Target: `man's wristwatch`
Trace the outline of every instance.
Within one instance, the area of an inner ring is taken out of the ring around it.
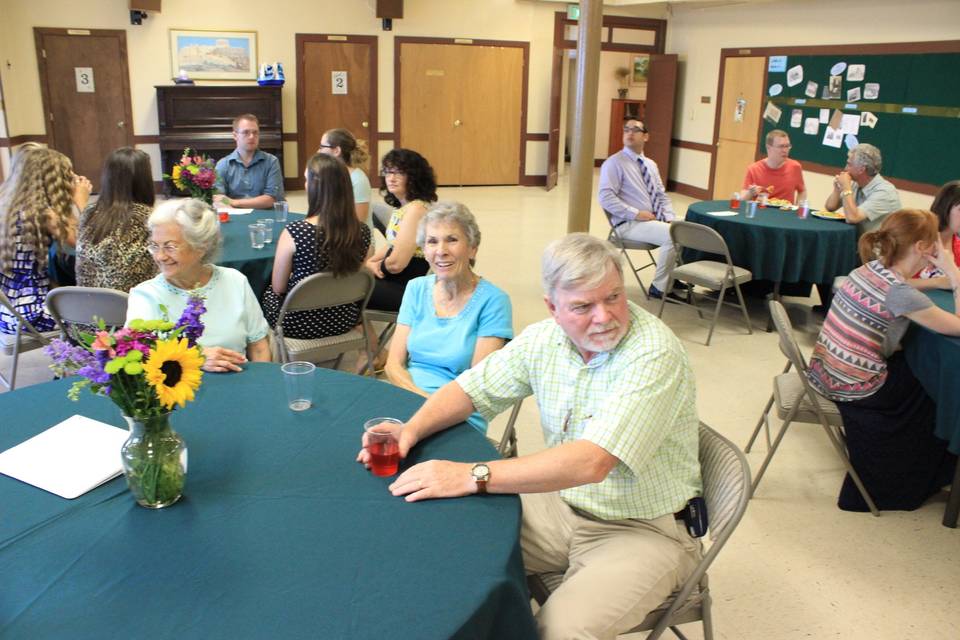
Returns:
[[[471,470],[471,475],[476,483],[478,495],[487,493],[487,483],[489,482],[491,474],[489,467],[486,463],[475,463]]]
[[[841,195],[840,193],[841,198],[848,197],[846,196],[850,196],[853,194],[852,190],[848,189],[841,191]]]

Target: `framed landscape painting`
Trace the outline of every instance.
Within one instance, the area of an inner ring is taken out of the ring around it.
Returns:
[[[649,54],[641,54],[633,57],[632,72],[630,80],[630,86],[646,85],[650,60]]]
[[[193,80],[257,80],[257,31],[215,31],[170,29],[171,73],[175,79],[183,70]]]

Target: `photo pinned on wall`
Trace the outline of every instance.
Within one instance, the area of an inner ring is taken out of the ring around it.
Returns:
[[[831,67],[830,72],[830,76],[836,76],[841,75],[847,67],[847,63],[842,61],[836,63]]]
[[[782,115],[782,110],[771,102],[767,102],[762,118],[774,124],[778,123]]]
[[[843,143],[843,135],[840,130],[827,125],[824,135],[822,143],[826,146],[837,148],[839,149]]]
[[[839,129],[843,134],[859,135],[860,119],[860,114],[844,114],[842,117]]]
[[[803,113],[801,109],[794,109],[791,111],[790,126],[796,128],[801,127],[803,117]]]
[[[790,68],[787,73],[787,86],[792,87],[798,85],[803,79],[803,69],[802,65],[797,65]]]
[[[831,75],[828,84],[824,86],[823,95],[823,99],[839,99],[841,95],[842,85],[842,76],[838,75]]]
[[[861,98],[861,88],[858,86],[847,90],[847,102],[858,102]]]
[[[814,99],[817,95],[818,83],[812,80],[807,82],[805,91],[805,95]]]
[[[803,133],[809,135],[817,135],[819,128],[819,122],[818,118],[813,117],[809,117],[805,119]]]
[[[865,74],[865,64],[850,64],[847,69],[847,80],[851,82],[858,82],[863,81]]]
[[[859,144],[858,140],[856,136],[852,134],[847,134],[844,138],[844,144],[847,148],[847,149],[851,150]]]
[[[739,97],[736,101],[736,104],[734,114],[734,122],[743,122],[744,118],[744,114],[747,102],[743,97]]]
[[[171,78],[178,78],[184,71],[192,80],[257,80],[257,31],[225,31],[170,29]]]
[[[775,83],[769,87],[768,91],[768,95],[772,97],[780,95],[783,91],[783,86],[779,83]]]
[[[863,96],[864,99],[873,100],[877,99],[879,95],[879,91],[880,87],[879,83],[865,83],[864,87]]]
[[[874,114],[870,112],[862,112],[860,118],[860,126],[865,127],[874,128],[879,118]]]
[[[648,77],[650,64],[650,58],[649,54],[633,55],[632,68],[632,72],[630,78],[630,86],[646,86]]]
[[[821,108],[819,112],[819,122],[825,124],[829,122],[830,117],[830,113],[828,108]]]

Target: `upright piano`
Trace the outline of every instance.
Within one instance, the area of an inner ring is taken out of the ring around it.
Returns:
[[[258,117],[260,125],[260,149],[277,156],[283,168],[281,86],[167,85],[156,87],[162,172],[169,174],[186,147],[218,160],[237,148],[232,135],[232,120],[240,114],[251,113]],[[168,182],[164,187],[170,193],[171,187]]]

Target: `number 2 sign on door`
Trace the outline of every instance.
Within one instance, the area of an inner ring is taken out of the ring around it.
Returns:
[[[337,95],[346,95],[348,92],[347,75],[347,71],[331,71],[332,79],[332,94]]]

